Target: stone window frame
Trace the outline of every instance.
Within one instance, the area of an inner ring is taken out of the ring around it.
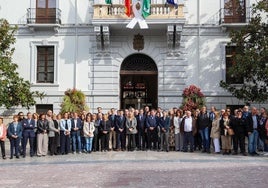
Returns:
[[[30,70],[30,83],[35,86],[55,86],[55,87],[59,86],[59,65],[58,54],[59,42],[57,41],[51,41],[43,40],[41,41],[31,41],[30,44],[31,57]],[[37,47],[39,47],[40,46],[54,46],[54,82],[52,83],[37,83]]]

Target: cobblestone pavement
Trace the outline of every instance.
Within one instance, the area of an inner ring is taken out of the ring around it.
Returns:
[[[213,154],[204,154],[197,152],[193,153],[171,152],[138,151],[132,152],[111,152],[98,152],[90,154],[71,154],[62,156],[30,157],[15,159],[0,160],[0,171],[1,175],[0,182],[1,187],[93,187],[165,187],[196,187],[200,188],[207,187],[241,187],[268,188],[268,156],[253,157],[235,156],[230,155],[226,156]]]

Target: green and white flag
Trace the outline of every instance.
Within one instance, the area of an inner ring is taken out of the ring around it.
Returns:
[[[105,0],[106,4],[112,4],[112,0]]]
[[[150,0],[143,0],[142,13],[143,17],[145,18],[149,16],[150,14],[151,3]]]

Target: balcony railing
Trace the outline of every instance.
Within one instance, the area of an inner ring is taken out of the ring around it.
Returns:
[[[127,17],[125,13],[125,6],[121,4],[105,5],[107,4],[95,4],[94,7],[94,14],[93,19],[130,19],[132,18]],[[183,5],[179,5],[177,9],[173,6],[168,5],[164,4],[152,4],[151,7],[151,15],[147,18],[150,19],[161,19],[180,18],[184,18],[183,7]]]
[[[27,23],[30,24],[61,24],[61,10],[57,8],[28,8],[27,11]]]
[[[224,8],[220,9],[219,13],[220,21],[219,19],[219,24],[233,24],[248,23],[250,19],[250,8],[248,7],[246,8]]]

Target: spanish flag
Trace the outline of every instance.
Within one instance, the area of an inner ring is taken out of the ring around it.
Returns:
[[[131,0],[125,0],[125,12],[128,17],[130,17],[131,13]]]

